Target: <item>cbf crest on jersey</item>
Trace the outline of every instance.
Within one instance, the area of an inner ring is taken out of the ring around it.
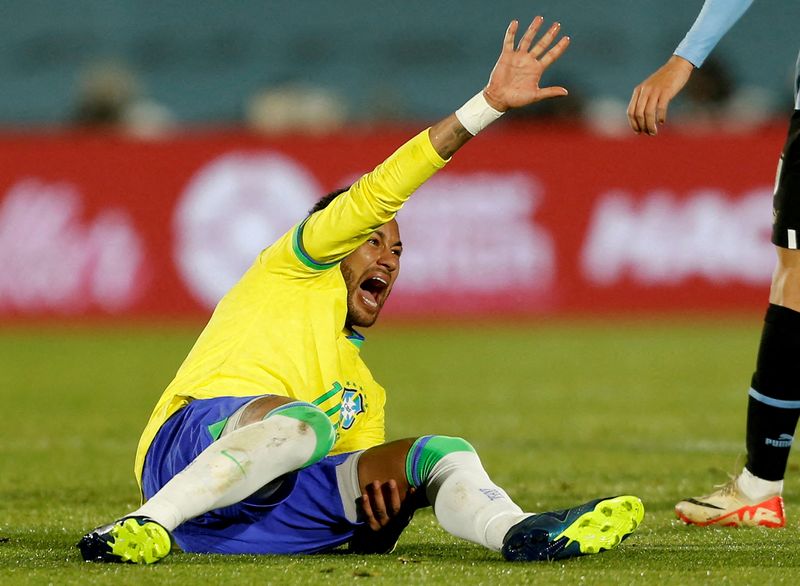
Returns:
[[[364,399],[362,393],[355,389],[345,388],[342,397],[340,421],[341,428],[348,429],[354,424],[357,416],[365,411]]]

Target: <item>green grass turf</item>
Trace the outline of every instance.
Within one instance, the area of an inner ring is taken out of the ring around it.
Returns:
[[[796,584],[800,579],[797,465],[792,460],[786,489],[789,523],[784,530],[699,529],[683,526],[673,518],[672,508],[677,498],[704,492],[741,465],[746,395],[760,328],[758,317],[732,321],[670,323],[665,321],[525,324],[514,326],[415,327],[383,325],[370,335],[363,352],[377,378],[389,389],[388,438],[434,433],[465,436],[475,445],[489,473],[528,511],[561,508],[599,496],[630,492],[643,497],[648,513],[640,530],[614,551],[561,563],[508,564],[496,554],[444,534],[429,511],[419,513],[392,555],[361,557],[338,554],[301,557],[173,555],[153,567],[84,565],[73,545],[83,532],[138,505],[132,470],[134,447],[149,411],[196,336],[198,327],[131,327],[90,329],[4,330],[0,335],[0,584],[138,584],[157,583],[318,584],[357,581],[392,584],[579,584]]]

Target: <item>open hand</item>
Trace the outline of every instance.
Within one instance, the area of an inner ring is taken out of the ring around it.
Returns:
[[[545,99],[568,95],[565,88],[556,86],[540,88],[539,84],[544,71],[564,53],[571,39],[565,35],[551,47],[560,29],[560,23],[554,23],[534,45],[533,41],[543,22],[543,17],[537,16],[526,30],[516,47],[514,45],[519,23],[515,20],[510,23],[506,32],[501,53],[484,91],[484,95],[488,103],[498,111],[505,111],[509,109],[528,105]]]

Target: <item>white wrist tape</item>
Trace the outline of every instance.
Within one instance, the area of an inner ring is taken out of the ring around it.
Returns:
[[[504,114],[489,105],[484,96],[482,90],[455,112],[457,118],[467,131],[474,136],[490,124]]]

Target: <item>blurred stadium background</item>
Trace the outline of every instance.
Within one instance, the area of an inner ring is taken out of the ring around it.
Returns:
[[[701,7],[701,0],[588,2],[575,0],[258,2],[5,0],[0,8],[0,396],[6,421],[0,432],[0,569],[19,582],[31,566],[30,580],[84,583],[87,574],[62,574],[64,560],[77,561],[71,543],[84,529],[135,505],[136,492],[130,472],[133,450],[144,420],[216,303],[262,248],[298,220],[320,194],[351,182],[425,125],[449,113],[481,88],[496,58],[506,23],[538,14],[561,21],[573,44],[545,81],[569,87],[572,96],[508,116],[467,147],[402,210],[403,275],[365,354],[390,392],[389,436],[438,432],[464,435],[475,442],[497,479],[531,508],[554,508],[599,491],[641,493],[652,514],[628,580],[646,566],[655,583],[704,583],[707,568],[725,574],[732,551],[721,534],[707,541],[671,530],[673,501],[722,480],[743,447],[743,408],[775,255],[769,240],[772,183],[791,105],[800,3],[757,1],[673,106],[669,125],[657,140],[632,135],[624,111],[633,87],[667,58]],[[413,538],[457,552],[400,575],[407,581],[451,581],[465,554],[423,520]],[[619,581],[589,563],[553,570],[546,579]],[[340,562],[323,557],[310,565],[308,582]],[[774,547],[778,538],[755,536],[747,547]],[[800,567],[798,555],[782,551],[785,566]],[[400,551],[408,557],[427,555],[423,548]]]
[[[349,121],[433,120],[476,91],[494,62],[499,33],[513,16],[525,20],[534,12],[561,23],[574,40],[568,57],[552,73],[590,106],[603,99],[624,103],[641,76],[666,58],[680,39],[702,4],[699,0],[676,0],[667,7],[658,2],[554,0],[443,1],[371,2],[367,11],[361,2],[312,0],[296,3],[250,0],[229,3],[139,0],[62,2],[9,0],[3,2],[1,75],[4,81],[0,102],[0,121],[11,125],[60,126],[74,119],[83,81],[95,66],[114,61],[136,78],[142,94],[165,108],[179,125],[241,124],[246,116],[246,101],[261,92],[295,84],[335,95],[343,104]],[[757,88],[772,109],[790,106],[791,68],[794,58],[794,29],[800,10],[793,2],[756,2],[734,32],[721,42],[716,55],[737,88]]]

